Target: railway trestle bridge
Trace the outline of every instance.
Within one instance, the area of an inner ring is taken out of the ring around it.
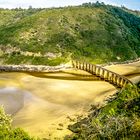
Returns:
[[[72,61],[72,67],[75,68],[86,71],[101,78],[101,79],[105,79],[104,80],[109,82],[117,86],[118,87],[124,87],[128,84],[133,85],[133,83],[128,79],[124,76],[120,75],[116,73],[106,69],[103,67],[97,65],[84,62],[76,61]]]

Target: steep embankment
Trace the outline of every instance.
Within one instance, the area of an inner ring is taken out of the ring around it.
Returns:
[[[1,63],[6,64],[43,64],[56,65],[60,63],[65,62],[71,58],[89,61],[96,63],[99,63],[111,61],[122,61],[130,59],[134,59],[140,56],[140,19],[139,15],[134,12],[127,9],[110,6],[103,5],[99,4],[97,5],[95,4],[91,5],[86,5],[75,7],[71,7],[52,9],[32,9],[24,10],[20,9],[12,10],[5,10],[1,9],[0,12],[1,21],[0,22],[0,57]]]

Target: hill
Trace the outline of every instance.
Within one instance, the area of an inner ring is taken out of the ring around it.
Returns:
[[[14,9],[10,10],[6,9],[0,9],[0,64],[40,64],[55,65],[69,61],[71,58],[74,59],[83,60],[95,63],[103,63],[111,61],[122,61],[130,59],[134,59],[140,56],[140,20],[139,11],[135,12],[124,8],[116,7],[108,5],[104,5],[103,3],[88,3],[81,6],[60,8],[44,9],[36,9],[30,8],[26,10],[24,9]]]

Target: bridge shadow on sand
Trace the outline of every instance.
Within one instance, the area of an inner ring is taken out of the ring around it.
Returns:
[[[58,72],[49,72],[39,73],[35,72],[29,73],[28,74],[35,77],[44,78],[54,79],[63,80],[70,80],[85,81],[99,81],[103,80],[101,78],[94,75],[88,74],[89,73],[85,74],[84,74],[77,72],[78,73],[74,72],[68,72],[64,71],[60,71]]]

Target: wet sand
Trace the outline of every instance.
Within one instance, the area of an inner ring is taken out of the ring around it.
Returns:
[[[68,124],[74,123],[75,120],[78,115],[85,115],[87,114],[91,104],[102,104],[105,99],[109,96],[114,94],[118,90],[114,86],[104,81],[102,81],[98,78],[87,73],[83,71],[78,71],[68,70],[64,72],[50,73],[0,73],[0,104],[4,105],[6,112],[12,114],[14,119],[13,124],[14,127],[22,127],[32,135],[50,139],[52,140],[56,138],[61,139],[67,134],[71,133],[67,128]],[[140,80],[139,75],[140,77],[140,63],[134,63],[127,65],[117,65],[107,66],[106,68],[111,70],[117,73],[125,75],[129,77],[130,79],[135,81],[135,77]]]

